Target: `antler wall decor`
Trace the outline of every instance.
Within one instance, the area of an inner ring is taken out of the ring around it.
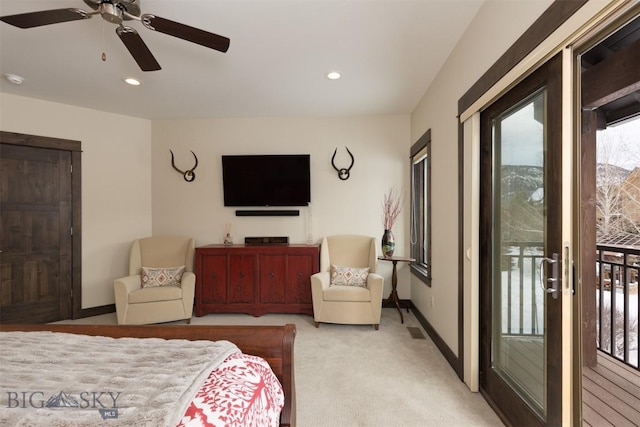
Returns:
[[[194,152],[192,151],[191,151],[195,159],[195,165],[191,169],[184,171],[181,170],[176,167],[172,150],[170,150],[171,154],[171,161],[172,167],[183,175],[185,181],[190,182],[194,181],[195,177],[195,173],[194,171],[196,168],[198,164],[198,159]]]
[[[351,158],[351,163],[348,168],[338,168],[335,164],[334,160],[337,152],[337,147],[335,150],[332,157],[331,162],[333,167],[338,173],[338,177],[342,180],[347,180],[350,176],[350,171],[353,166],[355,162],[354,156],[353,155],[348,148],[349,147],[344,146]]]

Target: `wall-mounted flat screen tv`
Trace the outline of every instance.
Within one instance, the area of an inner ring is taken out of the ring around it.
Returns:
[[[310,201],[310,154],[302,155],[222,155],[224,205],[237,207],[290,206],[307,206]]]

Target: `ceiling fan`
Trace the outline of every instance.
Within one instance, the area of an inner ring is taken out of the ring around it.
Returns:
[[[166,34],[216,50],[223,52],[228,50],[230,42],[229,38],[150,14],[141,14],[140,5],[140,0],[83,0],[93,11],[88,12],[82,9],[70,8],[47,10],[0,17],[1,21],[23,29],[65,22],[88,19],[95,15],[99,14],[107,21],[118,25],[115,31],[139,66],[144,71],[154,71],[162,69],[159,64],[135,29],[122,23],[125,21],[132,20],[140,21],[146,28]]]

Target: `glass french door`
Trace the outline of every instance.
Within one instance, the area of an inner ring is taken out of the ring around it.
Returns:
[[[481,269],[481,357],[480,388],[485,395],[511,424],[520,426],[539,425],[560,425],[562,414],[562,373],[561,238],[561,166],[562,145],[561,136],[561,56],[557,55],[497,101],[481,113]]]

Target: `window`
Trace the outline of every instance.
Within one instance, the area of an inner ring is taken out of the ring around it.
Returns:
[[[428,286],[431,286],[431,186],[430,150],[431,130],[429,129],[411,148],[411,221],[411,257],[417,260],[411,264],[411,271]]]

